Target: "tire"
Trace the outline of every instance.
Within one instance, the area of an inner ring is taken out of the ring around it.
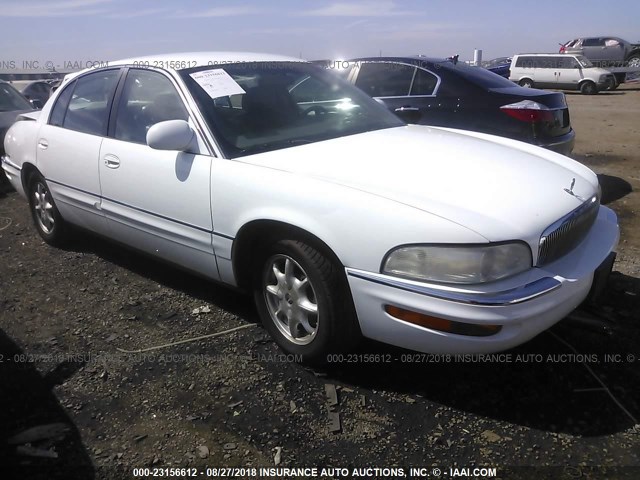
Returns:
[[[634,53],[627,58],[627,66],[630,67],[640,67],[640,53]]]
[[[534,82],[530,79],[526,78],[519,80],[519,84],[521,87],[528,88],[534,88]]]
[[[260,259],[255,266],[254,299],[264,327],[285,352],[298,356],[304,363],[319,364],[327,362],[327,354],[348,351],[355,347],[361,337],[353,304],[342,266],[331,260],[317,249],[301,241],[283,240],[271,245],[259,255]]]
[[[598,93],[598,91],[597,87],[595,83],[591,81],[584,81],[580,86],[580,91],[582,94],[589,95],[594,95]]]
[[[36,172],[31,175],[28,181],[28,187],[29,203],[32,216],[35,226],[39,234],[47,244],[58,247],[62,246],[67,240],[67,232],[68,228],[58,210],[52,197],[48,186],[43,176]]]

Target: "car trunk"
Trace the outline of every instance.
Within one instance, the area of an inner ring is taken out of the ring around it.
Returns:
[[[535,137],[541,138],[558,137],[566,134],[571,131],[570,117],[564,94],[560,92],[553,92],[535,89],[526,89],[515,86],[511,88],[500,88],[490,89],[502,105],[503,112],[506,106],[516,104],[525,101],[530,101],[539,104],[549,110],[544,110],[545,114],[543,117],[537,120],[528,120],[532,125],[532,130]]]

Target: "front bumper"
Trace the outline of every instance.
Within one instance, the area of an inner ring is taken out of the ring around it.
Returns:
[[[7,155],[3,155],[5,156],[0,157],[0,163],[1,169],[4,173],[6,177],[13,187],[17,190],[19,194],[26,198],[26,194],[23,187],[21,180],[21,167],[17,165],[10,160]]]
[[[410,281],[391,276],[348,268],[346,270],[363,335],[382,342],[422,352],[459,354],[470,353],[489,353],[514,347],[527,341],[562,319],[585,300],[591,289],[595,272],[615,248],[620,236],[615,214],[607,207],[600,207],[599,214],[589,234],[573,251],[556,261],[541,268],[535,268],[514,277],[487,285],[471,286],[461,288]],[[491,336],[472,336],[455,334],[427,328],[395,318],[384,310],[388,305],[442,319],[477,325],[501,325],[500,331]]]

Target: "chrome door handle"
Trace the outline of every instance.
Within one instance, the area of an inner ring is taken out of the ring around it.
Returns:
[[[44,139],[40,139],[38,142],[38,147],[43,150],[47,149],[48,147],[48,142]]]
[[[120,161],[118,157],[114,155],[110,154],[108,154],[104,156],[104,164],[109,168],[110,168],[114,169],[119,167],[120,165]]]
[[[397,108],[396,107],[395,112],[410,112],[419,111],[419,108],[408,106],[403,106],[401,107]]]

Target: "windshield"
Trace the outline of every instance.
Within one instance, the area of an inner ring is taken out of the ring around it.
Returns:
[[[193,68],[179,71],[210,127],[215,133],[226,156],[232,158],[381,129],[402,126],[403,122],[376,101],[338,77],[316,66],[301,62],[252,62]]]
[[[590,68],[594,66],[592,62],[590,60],[583,56],[577,56],[575,57],[581,65],[582,67],[586,68]]]
[[[33,108],[29,102],[10,85],[6,83],[0,83],[0,112],[24,110],[33,110]]]

